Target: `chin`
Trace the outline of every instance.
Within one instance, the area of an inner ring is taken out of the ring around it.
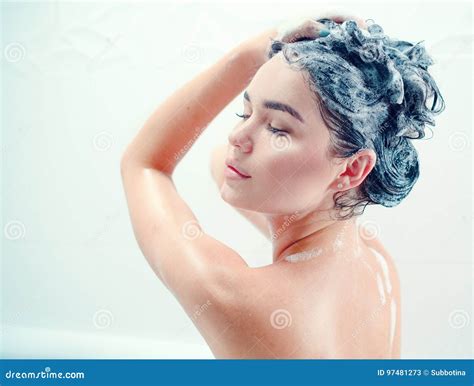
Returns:
[[[231,206],[242,209],[250,209],[248,204],[249,198],[247,194],[243,191],[230,187],[224,182],[220,190],[220,194],[222,199]]]

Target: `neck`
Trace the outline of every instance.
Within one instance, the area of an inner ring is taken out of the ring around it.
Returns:
[[[297,212],[289,215],[267,215],[267,218],[272,237],[273,249],[273,261],[274,263],[300,252],[306,252],[311,249],[314,253],[310,257],[329,252],[336,253],[345,250],[344,246],[351,242],[355,242],[358,246],[359,237],[356,220],[356,217],[346,220],[341,221],[330,219],[321,212],[313,212],[301,213]]]

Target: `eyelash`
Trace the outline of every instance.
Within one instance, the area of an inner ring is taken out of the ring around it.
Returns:
[[[279,135],[285,135],[290,133],[288,131],[275,128],[269,124],[267,128],[270,132],[275,133]],[[246,119],[250,117],[250,115],[241,114],[243,115],[241,115],[237,113],[235,113],[237,116],[245,120]]]

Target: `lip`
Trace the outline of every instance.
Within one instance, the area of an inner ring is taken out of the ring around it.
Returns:
[[[225,173],[226,177],[232,178],[245,179],[251,178],[251,176],[247,175],[244,171],[236,166],[234,162],[230,161],[228,161],[227,163],[226,161],[227,168],[225,169]]]

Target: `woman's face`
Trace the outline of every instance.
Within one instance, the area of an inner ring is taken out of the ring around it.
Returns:
[[[326,157],[326,152],[329,142],[329,132],[323,121],[311,91],[308,87],[303,72],[290,68],[283,56],[279,53],[266,62],[255,75],[246,90],[243,102],[243,110],[238,113],[246,117],[240,120],[229,136],[229,143],[226,161],[251,178],[235,178],[235,174],[226,165],[226,175],[221,188],[221,196],[227,202],[236,207],[269,214],[290,214],[296,211],[311,210],[322,207],[327,208],[322,204],[335,192],[329,189],[329,185],[334,183],[335,169]],[[284,130],[279,132],[274,129]]]

